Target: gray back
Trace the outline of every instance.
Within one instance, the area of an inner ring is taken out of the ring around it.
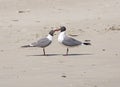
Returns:
[[[35,47],[42,47],[43,48],[51,44],[52,40],[51,42],[48,38],[43,38],[41,39],[36,42],[35,42],[31,44]]]
[[[69,37],[66,36],[63,41],[62,43],[67,46],[77,46],[82,44],[83,43],[73,38]]]

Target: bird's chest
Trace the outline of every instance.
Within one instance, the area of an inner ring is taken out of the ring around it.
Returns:
[[[63,34],[59,34],[58,38],[58,42],[62,43],[62,42],[64,39],[65,35]]]

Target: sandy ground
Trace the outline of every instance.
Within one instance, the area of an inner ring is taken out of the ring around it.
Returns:
[[[120,0],[0,0],[0,87],[120,87]],[[60,45],[57,41],[58,32],[54,37],[53,43],[48,47],[46,48],[46,52],[50,56],[41,56],[42,52],[43,53],[41,48],[33,48],[23,49],[19,47],[32,42],[42,37],[46,36],[49,31],[59,26],[63,25],[67,27],[67,34],[77,35],[75,38],[82,41],[87,40],[91,40],[92,46],[82,46],[75,48],[70,48],[70,56],[61,56],[66,52],[66,48]]]

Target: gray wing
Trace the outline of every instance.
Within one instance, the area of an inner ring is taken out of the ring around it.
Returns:
[[[48,38],[43,38],[41,39],[36,42],[32,43],[33,47],[43,47],[43,48],[51,44],[52,40],[51,42]]]
[[[73,38],[69,37],[65,37],[62,43],[67,46],[77,46],[82,44],[83,43]]]

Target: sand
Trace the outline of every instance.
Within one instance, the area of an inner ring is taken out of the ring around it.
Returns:
[[[120,28],[120,0],[0,0],[0,87],[120,87]],[[35,41],[41,38],[46,36],[51,29],[54,29],[62,25],[68,27],[66,32],[68,35],[72,35],[77,39],[81,41],[87,40],[91,40],[92,46],[82,46],[75,48],[70,48],[69,56],[62,56],[66,51],[66,47],[60,45],[57,41],[58,31],[54,37],[53,43],[48,47],[46,49],[46,53],[50,56],[41,56],[43,53],[41,48],[30,48],[24,49],[19,46],[21,46]]]

